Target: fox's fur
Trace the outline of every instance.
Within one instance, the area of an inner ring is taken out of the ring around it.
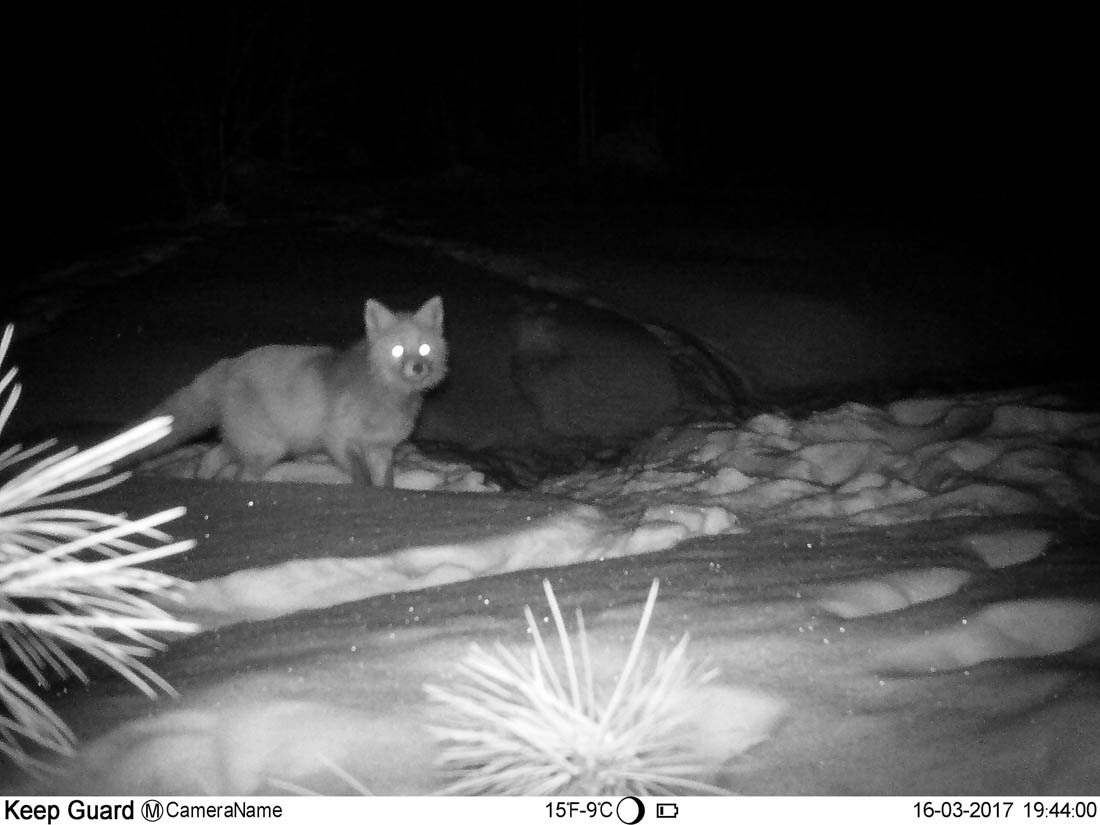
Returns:
[[[425,393],[439,384],[446,374],[446,344],[442,334],[443,312],[441,297],[436,296],[414,313],[393,312],[376,300],[367,300],[363,311],[367,337],[344,351],[318,346],[265,346],[217,362],[146,415],[173,415],[173,433],[157,452],[190,440],[215,427],[220,431],[223,449],[239,466],[238,478],[257,479],[283,458],[325,452],[358,482],[392,487],[394,448],[411,436]]]

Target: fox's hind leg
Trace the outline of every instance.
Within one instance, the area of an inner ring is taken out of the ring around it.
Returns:
[[[260,480],[268,470],[287,455],[287,450],[284,440],[260,427],[253,425],[247,426],[223,427],[222,435],[224,446],[236,460],[239,466],[237,480]]]

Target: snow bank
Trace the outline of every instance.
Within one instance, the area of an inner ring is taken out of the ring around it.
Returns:
[[[1046,514],[1096,517],[1099,415],[1074,411],[1057,399],[1020,394],[915,400],[879,408],[850,404],[800,420],[772,412],[739,425],[706,424],[662,430],[617,468],[546,481],[542,489],[582,500],[501,535],[460,543],[408,547],[377,556],[302,559],[277,535],[282,562],[197,582],[188,606],[221,627],[167,652],[166,674],[183,688],[184,699],[150,708],[134,699],[125,714],[104,717],[59,780],[65,788],[121,793],[267,793],[287,782],[321,792],[427,793],[441,786],[432,764],[438,751],[423,727],[433,718],[419,686],[447,682],[470,642],[518,633],[480,609],[521,595],[522,576],[485,580],[472,612],[462,591],[450,588],[351,605],[357,599],[510,572],[650,553],[698,536],[749,533],[623,565],[596,565],[557,577],[560,591],[605,607],[644,570],[670,584],[655,639],[691,627],[693,648],[720,669],[715,695],[700,703],[697,722],[727,748],[712,755],[718,784],[736,793],[1080,793],[1094,781],[1100,704],[1084,663],[1100,637],[1100,605],[1095,588],[1095,522],[1090,518],[1051,521]],[[599,665],[614,669],[626,646],[619,609],[600,609],[589,626]],[[72,698],[71,717],[94,719],[93,699]],[[451,608],[444,619],[416,622],[443,604]],[[808,526],[814,542],[785,539]],[[981,521],[946,521],[954,515],[984,516]],[[123,700],[108,693],[99,707]],[[873,526],[909,522],[884,531]]]
[[[630,527],[590,506],[576,505],[563,512],[537,521],[525,529],[467,543],[406,548],[379,556],[290,560],[274,566],[247,569],[224,576],[195,582],[183,600],[187,610],[199,614],[207,626],[233,621],[264,619],[310,609],[326,607],[379,595],[441,585],[525,569],[553,567],[664,550],[694,535],[712,535],[739,530],[723,509],[681,506],[658,508],[645,514],[638,524]]]
[[[1021,393],[903,401],[882,408],[851,403],[798,420],[779,413],[761,414],[741,425],[711,423],[663,429],[636,449],[631,459],[613,468],[588,471],[542,482],[539,490],[583,502],[517,531],[465,543],[410,547],[377,557],[297,559],[196,582],[186,607],[209,626],[265,618],[391,593],[425,588],[526,569],[552,567],[658,551],[695,537],[740,532],[755,525],[838,523],[843,526],[871,526],[969,516],[1040,514],[1065,511],[1100,516],[1096,449],[1100,433],[1100,415],[1067,410],[1058,398]],[[823,596],[823,605],[838,615],[857,615],[911,604],[960,587],[967,575],[949,570],[943,578],[888,576]],[[398,486],[442,490],[494,490],[481,474],[463,465],[432,461],[407,445],[398,456]],[[1039,555],[1050,538],[1044,531],[1009,533],[974,538],[973,551],[991,567],[1016,564]],[[269,481],[347,481],[331,464],[321,461],[281,464],[270,472]],[[183,465],[193,468],[201,456],[193,455]]]
[[[657,503],[724,508],[747,525],[837,518],[853,525],[878,525],[961,516],[1060,512],[1100,515],[1100,414],[1069,410],[1064,399],[1022,392],[901,401],[881,408],[851,403],[798,420],[781,413],[760,414],[740,426],[717,423],[663,429],[636,450],[632,459],[616,467],[543,482],[539,490],[591,502],[610,502],[643,510]]]

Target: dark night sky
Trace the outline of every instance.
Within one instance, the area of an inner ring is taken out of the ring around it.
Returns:
[[[985,222],[1047,220],[1083,173],[1076,160],[1088,144],[1085,126],[1093,101],[1083,93],[1085,51],[1075,45],[1082,25],[1073,19],[938,16],[923,7],[911,17],[773,17],[732,6],[719,16],[711,5],[665,7],[658,13],[639,6],[512,4],[506,8],[407,4],[401,12],[360,4],[353,13],[309,2],[277,4],[231,2],[208,7],[197,4],[146,4],[136,13],[116,9],[46,10],[18,27],[28,56],[16,86],[16,125],[22,132],[33,221],[61,233],[93,232],[112,223],[177,216],[184,207],[179,181],[208,178],[219,124],[248,125],[248,137],[221,134],[221,147],[315,175],[390,178],[428,173],[459,161],[481,168],[524,174],[573,165],[577,157],[579,35],[599,133],[637,123],[653,125],[673,173],[720,188],[735,183],[794,185],[840,197],[882,203],[900,212],[940,209],[957,220],[982,215]]]

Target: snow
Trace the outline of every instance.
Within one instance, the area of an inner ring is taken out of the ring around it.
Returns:
[[[197,582],[187,598],[188,607],[225,621],[262,618],[535,567],[551,567],[660,551],[694,537],[744,532],[743,525],[843,519],[846,525],[886,525],[959,516],[1044,514],[1066,509],[1078,515],[1100,517],[1100,497],[1080,471],[1077,456],[1100,438],[1100,415],[1057,410],[1058,399],[1042,398],[1048,407],[1029,406],[1026,391],[1012,396],[986,395],[896,403],[881,409],[853,403],[797,421],[779,413],[760,415],[740,425],[710,424],[666,428],[638,446],[633,456],[616,467],[579,473],[541,483],[539,491],[586,502],[522,530],[466,544],[405,548],[381,557],[300,560]],[[403,489],[493,491],[480,472],[427,458],[407,447],[397,461],[396,486]],[[973,548],[991,567],[1021,562],[1037,556],[1050,537],[1034,532],[975,537]],[[350,482],[332,463],[318,460],[279,464],[265,481]],[[861,584],[854,600],[890,603],[882,589],[904,594],[912,586],[887,578]],[[190,467],[206,461],[192,449],[183,451]],[[172,473],[186,472],[187,461],[171,460]],[[837,606],[836,615],[864,615],[848,606]],[[618,513],[614,519],[590,504]],[[922,580],[918,588],[940,588]]]
[[[1100,416],[1058,409],[1068,402],[1022,391],[1014,395],[977,395],[901,402],[880,408],[851,403],[798,420],[777,413],[760,415],[740,426],[709,424],[665,429],[637,449],[634,460],[610,470],[581,474],[543,484],[540,489],[595,502],[614,498],[618,507],[633,499],[722,507],[746,523],[768,523],[846,517],[849,524],[882,525],[950,516],[1038,513],[1066,510],[1096,516],[1100,507],[1092,464],[1087,458],[1100,437]]]
[[[641,601],[654,576],[663,582],[648,643],[650,652],[691,632],[691,656],[714,663],[721,675],[692,699],[694,735],[713,770],[698,778],[736,793],[1055,794],[1091,792],[1100,769],[1100,696],[1095,665],[1100,642],[1100,529],[1100,413],[1046,388],[913,398],[881,405],[846,403],[800,417],[776,410],[734,420],[663,426],[616,463],[544,479],[524,494],[506,493],[491,473],[405,445],[396,456],[396,492],[357,492],[329,462],[317,458],[278,465],[258,485],[238,485],[217,448],[191,446],[150,464],[141,479],[185,479],[164,489],[185,497],[203,541],[188,572],[194,584],[176,610],[205,624],[205,633],[173,643],[154,665],[181,694],[152,703],[111,679],[58,688],[56,707],[82,738],[80,750],[56,778],[0,778],[0,791],[271,794],[288,782],[324,793],[355,793],[346,776],[377,794],[422,794],[439,790],[435,745],[425,731],[437,712],[421,691],[425,683],[445,684],[472,642],[526,646],[523,605],[548,622],[538,583],[547,576],[566,609],[583,605],[599,685],[611,685],[627,654]],[[569,414],[554,406],[579,386],[538,356],[543,327],[531,322],[520,380],[545,422],[560,428]],[[615,416],[613,404],[579,423],[585,436]],[[458,528],[465,513],[486,514],[499,507],[479,532]],[[349,535],[341,544],[315,527],[325,522]],[[245,516],[262,489],[268,515]],[[578,339],[601,341],[598,324]],[[317,485],[344,492],[327,498]]]
[[[694,535],[713,535],[733,528],[723,510],[705,511],[663,507],[645,516],[637,527],[626,529],[591,506],[580,505],[548,518],[527,529],[466,544],[412,547],[375,557],[290,561],[276,567],[243,571],[223,577],[195,582],[182,607],[226,620],[268,618],[307,609],[350,602],[382,594],[438,586],[479,577],[538,567],[548,567],[648,553],[670,547]]]
[[[492,584],[499,577],[534,568],[590,569],[608,585],[608,567],[629,557],[655,556],[658,574],[674,580],[700,564],[697,542],[741,540],[734,553],[707,552],[702,582],[669,598],[658,639],[691,627],[695,652],[719,663],[723,677],[698,697],[694,739],[716,770],[704,780],[747,792],[1078,792],[1100,753],[1090,730],[1100,711],[1094,684],[1057,656],[1088,657],[1100,639],[1100,598],[1095,586],[1064,578],[1045,596],[1040,575],[999,587],[991,575],[1037,562],[1068,540],[1049,517],[1096,519],[1096,488],[1083,454],[1095,450],[1100,415],[1059,409],[1059,399],[1022,392],[910,401],[877,408],[852,403],[798,420],[773,412],[742,423],[667,428],[643,443],[620,466],[546,481],[540,490],[576,501],[523,527],[472,541],[404,547],[381,555],[292,559],[197,581],[183,608],[203,618],[214,637],[191,644],[180,701],[164,702],[87,740],[64,784],[119,793],[263,793],[286,781],[329,793],[348,793],[347,774],[377,794],[431,791],[433,751],[419,724],[433,712],[418,696],[417,684],[443,680],[469,639],[485,639],[490,627],[470,615],[440,624],[376,619],[355,632],[322,609],[367,604],[361,600],[482,580],[485,592],[533,601],[535,589]],[[629,636],[617,607],[588,622],[605,682],[613,679]],[[398,483],[439,488],[468,477],[451,465],[432,470],[412,451],[402,453]],[[755,563],[803,568],[787,585],[775,574],[763,584],[730,585],[744,575],[750,544],[764,542]],[[267,482],[338,481],[323,462],[274,468]],[[214,648],[250,649],[248,669],[194,664]],[[328,640],[296,665],[260,650],[316,644]],[[1088,526],[1073,564],[1094,558],[1096,531]],[[276,616],[295,622],[261,642],[254,632]],[[956,733],[937,735],[936,707],[954,726]],[[372,686],[366,698],[349,696],[346,680]],[[927,761],[947,745],[950,770]],[[718,578],[721,601],[706,596],[706,580]],[[977,714],[989,724],[977,730],[958,713]],[[848,548],[833,549],[837,529],[850,535]],[[929,538],[930,523],[946,525],[946,538]],[[913,529],[899,541],[881,530]],[[812,767],[836,758],[830,770]]]

